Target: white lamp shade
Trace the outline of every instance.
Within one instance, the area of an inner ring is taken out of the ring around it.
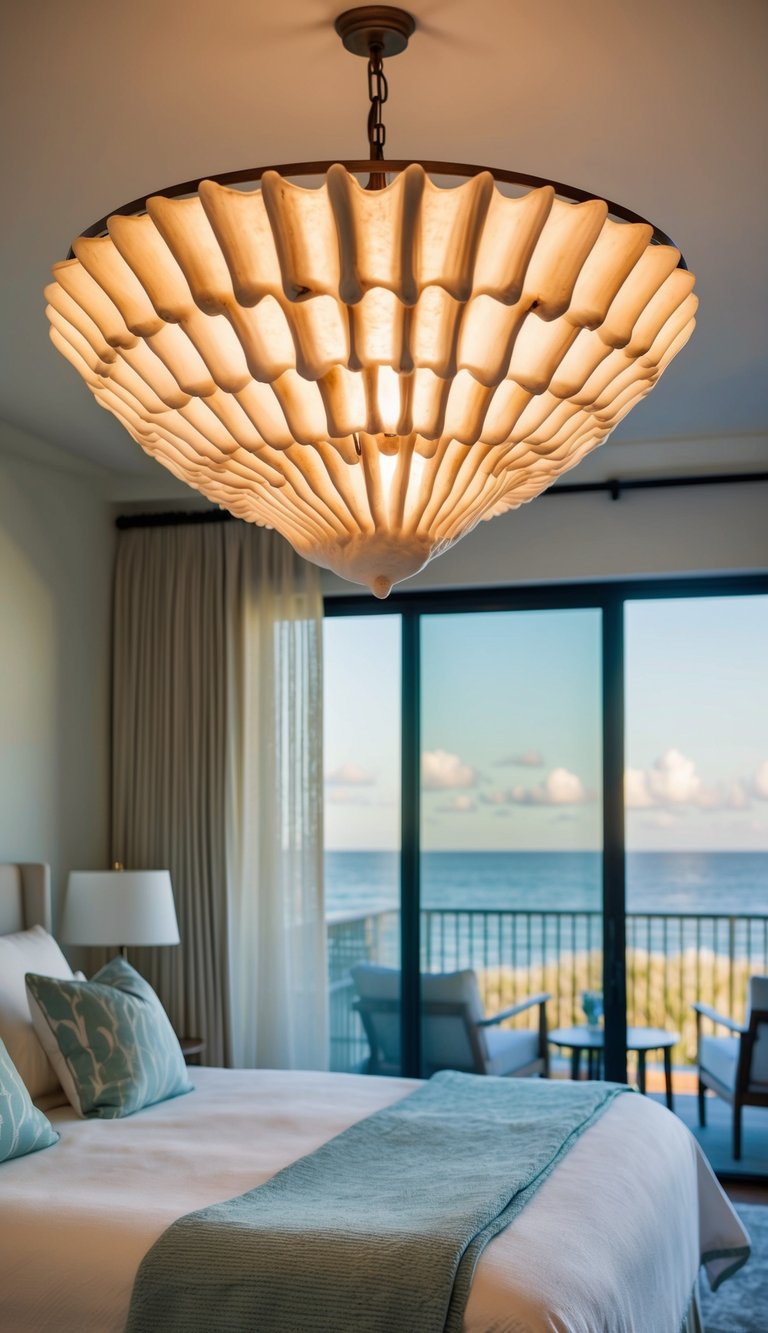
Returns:
[[[61,932],[63,942],[89,946],[153,946],[178,944],[180,940],[170,875],[167,870],[72,871],[69,876]]]

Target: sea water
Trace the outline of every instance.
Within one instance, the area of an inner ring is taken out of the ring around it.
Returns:
[[[601,891],[602,856],[593,852],[459,852],[424,852],[421,869],[422,952],[428,966],[438,970],[477,965],[479,958],[486,967],[513,961],[521,967],[554,959],[567,952],[598,957],[602,947]],[[627,856],[627,945],[644,952],[672,957],[687,953],[747,959],[758,972],[768,969],[768,853],[682,853],[638,852]],[[326,852],[326,909],[329,922],[336,924],[332,945],[393,963],[399,958],[399,856],[394,852]]]
[[[602,855],[595,852],[540,852],[455,851],[423,853],[421,864],[421,907],[446,910],[543,911],[598,911],[601,903]],[[732,915],[768,914],[768,852],[630,852],[627,856],[627,911],[701,915],[724,913]],[[398,906],[399,854],[381,851],[327,851],[325,857],[326,909],[329,915],[363,913]]]

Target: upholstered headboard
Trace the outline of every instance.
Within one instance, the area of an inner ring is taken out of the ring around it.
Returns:
[[[50,932],[51,928],[50,869],[46,863],[19,863],[15,864],[0,864],[0,934],[7,934],[40,925]]]

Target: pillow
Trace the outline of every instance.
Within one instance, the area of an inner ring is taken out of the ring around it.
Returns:
[[[33,1104],[26,1088],[3,1043],[0,1039],[0,1163],[49,1147],[58,1141],[59,1136],[45,1116]]]
[[[34,1030],[30,1015],[25,984],[25,974],[30,971],[68,980],[73,974],[67,961],[54,939],[41,925],[28,930],[0,937],[0,1038],[4,1041],[10,1057],[33,1100],[46,1099],[47,1105],[61,1105],[67,1102],[56,1074]]]
[[[113,1119],[128,1116],[142,1108],[192,1090],[179,1042],[158,998],[147,982],[122,958],[118,956],[99,971],[91,981],[61,980],[29,973],[26,980],[33,1024],[71,1103],[79,1115]]]

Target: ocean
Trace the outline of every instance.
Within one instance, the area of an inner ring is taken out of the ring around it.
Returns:
[[[602,855],[594,852],[454,852],[425,852],[422,856],[422,906],[426,908],[553,911],[600,910]],[[728,913],[733,915],[768,914],[768,852],[630,852],[627,857],[627,911],[690,914]],[[327,851],[325,855],[326,909],[329,915],[360,913],[396,907],[398,900],[399,856],[393,852]]]

